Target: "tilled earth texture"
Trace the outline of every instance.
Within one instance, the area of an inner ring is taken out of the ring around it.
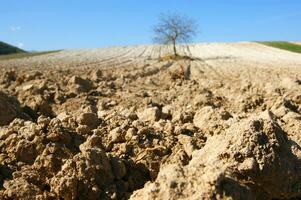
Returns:
[[[181,55],[187,55],[181,59],[172,60],[165,56],[169,51],[167,47],[159,46],[141,46],[78,50],[67,50],[33,57],[0,61],[0,200],[82,200],[115,199],[147,200],[200,199],[299,199],[301,195],[301,55],[251,42],[240,43],[217,43],[184,45],[178,47]]]

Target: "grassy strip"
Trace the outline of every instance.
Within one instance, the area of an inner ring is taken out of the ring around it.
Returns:
[[[268,42],[258,42],[258,43],[268,46],[281,49],[284,50],[285,50],[297,53],[301,53],[301,45],[296,44],[288,42],[280,41],[270,41]]]
[[[8,60],[12,59],[25,58],[36,56],[47,54],[54,53],[61,51],[62,50],[57,50],[53,51],[47,51],[43,52],[29,53],[18,53],[6,55],[0,55],[0,60]]]

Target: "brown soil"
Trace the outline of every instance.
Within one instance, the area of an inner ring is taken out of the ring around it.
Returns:
[[[233,44],[204,44],[179,47],[181,54],[199,59],[160,59],[168,50],[159,46],[145,46],[84,50],[70,50],[24,59],[0,61],[0,199],[35,199],[40,200],[62,199],[66,200],[89,199],[277,199],[294,199],[301,198],[301,113],[301,59],[298,54],[282,51],[254,43],[235,43]]]

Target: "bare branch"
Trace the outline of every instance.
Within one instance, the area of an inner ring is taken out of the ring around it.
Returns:
[[[192,40],[193,37],[196,36],[197,32],[197,25],[195,21],[187,17],[177,14],[172,14],[170,15],[161,15],[160,18],[159,22],[153,29],[155,35],[154,39],[153,37],[154,42],[162,44],[172,44],[174,47],[174,52],[175,56],[177,54],[176,49],[176,44],[181,43],[186,43]]]

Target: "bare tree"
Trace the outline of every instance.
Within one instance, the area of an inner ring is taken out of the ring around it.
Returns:
[[[156,42],[162,44],[172,44],[173,46],[173,52],[176,57],[177,55],[177,50],[176,45],[179,43],[186,43],[190,41],[197,33],[197,26],[196,22],[192,19],[182,15],[176,14],[170,14],[168,15],[161,15],[159,22],[153,29],[154,33],[155,33],[154,42]]]

